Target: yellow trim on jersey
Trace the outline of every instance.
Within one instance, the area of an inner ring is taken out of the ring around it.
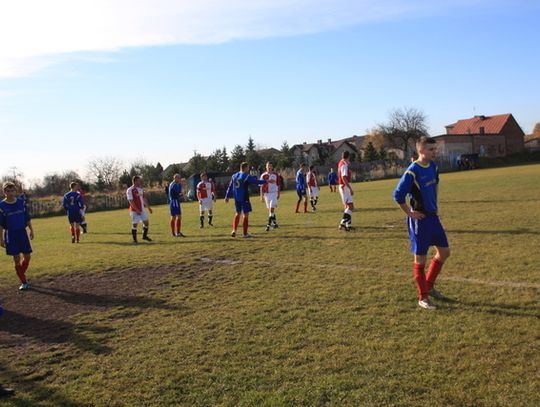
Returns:
[[[415,163],[422,167],[423,168],[428,168],[430,167],[430,163],[432,162],[430,162],[426,165],[421,164],[419,161],[420,160],[417,160],[413,163]]]
[[[416,174],[413,172],[409,170],[408,171],[407,169],[406,174],[408,174],[412,175],[414,184],[418,187],[419,190],[420,188],[420,186],[416,180]]]

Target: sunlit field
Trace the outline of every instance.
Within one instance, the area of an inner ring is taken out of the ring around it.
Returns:
[[[294,214],[296,195],[292,190],[282,194],[277,212],[279,228],[265,233],[266,208],[254,195],[250,232],[256,235],[254,239],[229,238],[234,204],[217,201],[213,227],[199,228],[197,203],[183,203],[183,238],[170,237],[168,207],[157,206],[150,218],[152,243],[132,244],[128,209],[88,214],[89,231],[79,244],[71,244],[66,217],[35,219],[34,255],[28,273],[31,290],[21,293],[9,256],[0,257],[0,298],[7,312],[0,319],[0,383],[16,388],[16,396],[0,401],[0,405],[193,406],[421,406],[540,406],[540,164],[497,169],[441,174],[439,204],[441,216],[453,251],[440,277],[439,287],[452,301],[436,303],[438,310],[428,311],[417,307],[404,215],[390,197],[397,179],[355,184],[354,233],[337,231],[342,209],[339,195],[323,187],[317,212]]]

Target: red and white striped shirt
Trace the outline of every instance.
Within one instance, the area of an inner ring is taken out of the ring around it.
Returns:
[[[263,194],[264,193],[277,193],[279,190],[279,178],[278,174],[274,172],[269,172],[267,171],[262,174],[260,179],[266,181],[266,183],[261,186]]]
[[[208,181],[204,182],[205,181],[202,181],[197,184],[197,196],[199,200],[207,198],[212,198],[215,194],[215,188],[214,184]]]

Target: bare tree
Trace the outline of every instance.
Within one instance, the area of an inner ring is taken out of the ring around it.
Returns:
[[[101,189],[114,189],[117,187],[119,179],[123,169],[122,162],[118,159],[114,157],[99,157],[101,158],[96,158],[88,162],[87,168],[88,172],[88,177]]]
[[[411,157],[414,147],[414,143],[422,136],[428,136],[427,119],[426,115],[420,110],[409,107],[395,109],[390,112],[388,123],[378,125],[377,129],[384,137],[389,147],[398,149],[403,151],[406,159]]]

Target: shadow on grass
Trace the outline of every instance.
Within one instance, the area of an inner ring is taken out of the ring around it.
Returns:
[[[13,396],[3,398],[0,400],[8,405],[19,407],[32,407],[40,405],[44,402],[51,403],[58,406],[75,407],[86,407],[88,404],[81,403],[70,399],[63,394],[56,390],[39,383],[38,380],[25,378],[24,375],[0,365],[1,379],[1,383],[7,387],[14,387],[15,393]],[[4,377],[8,378],[6,381]]]
[[[181,309],[175,306],[170,305],[166,301],[154,298],[138,296],[112,296],[101,294],[96,294],[85,292],[72,291],[54,287],[42,287],[38,285],[32,285],[32,290],[41,294],[53,296],[66,303],[88,306],[92,308],[99,307],[122,307],[146,309],[150,308],[168,310],[173,310],[180,311]]]
[[[111,350],[110,348],[97,342],[78,332],[82,330],[98,334],[108,333],[113,332],[111,328],[82,325],[78,326],[70,322],[52,319],[42,319],[7,310],[4,315],[0,324],[0,330],[15,335],[20,335],[34,338],[44,343],[53,344],[63,344],[70,343],[82,350],[96,354],[108,354]]]
[[[540,319],[540,308],[536,306],[515,305],[486,303],[477,301],[466,301],[454,299],[450,299],[446,301],[441,301],[441,303],[445,303],[464,308],[477,312],[481,312],[499,316],[512,317],[522,317]]]

